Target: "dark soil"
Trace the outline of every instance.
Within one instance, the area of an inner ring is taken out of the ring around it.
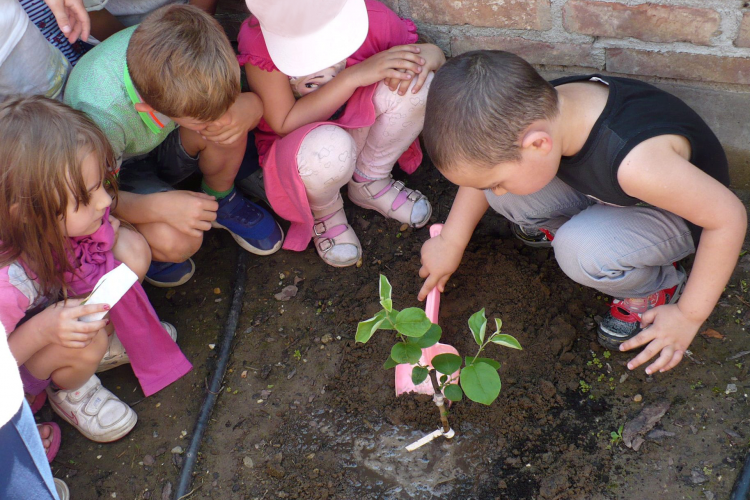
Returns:
[[[692,356],[668,373],[647,377],[642,369],[629,373],[624,365],[630,356],[606,352],[596,344],[595,319],[606,311],[606,298],[571,282],[559,269],[550,250],[526,248],[511,236],[506,221],[490,214],[481,223],[441,302],[440,320],[444,341],[472,356],[476,348],[467,326],[469,316],[484,306],[488,318],[502,317],[505,332],[517,337],[524,351],[492,347],[488,354],[502,361],[503,391],[492,407],[464,401],[452,406],[449,417],[457,436],[451,441],[440,438],[410,455],[402,447],[439,426],[438,412],[428,396],[394,397],[393,371],[381,369],[392,344],[388,332],[379,332],[366,346],[353,341],[356,325],[377,312],[378,274],[385,274],[393,284],[395,308],[417,306],[419,248],[428,235],[427,229],[399,232],[399,224],[349,205],[346,212],[364,245],[364,265],[340,270],[324,265],[311,248],[301,253],[284,252],[251,259],[242,314],[230,367],[195,469],[193,498],[238,499],[285,498],[316,499],[488,499],[701,498],[727,498],[748,445],[748,357],[727,361],[728,356],[750,349],[746,323],[750,323],[750,256],[745,255],[707,326],[725,336],[723,340],[698,336],[691,347]],[[216,343],[230,303],[237,247],[226,233],[212,231],[196,258],[197,274],[190,284],[171,290],[148,288],[149,295],[162,318],[177,325],[179,344],[195,365],[192,373],[145,401],[128,366],[102,374],[103,383],[136,409],[140,421],[129,437],[109,445],[93,444],[62,423],[64,444],[53,466],[55,475],[66,479],[75,498],[170,498],[183,458],[173,447],[186,449],[217,353],[208,346]],[[643,408],[665,399],[671,407],[637,452],[611,440],[610,433],[638,415]],[[456,190],[428,166],[408,180],[435,203],[434,221],[444,221]],[[300,291],[290,301],[280,302],[273,296],[296,280]],[[735,384],[737,392],[726,394],[727,384]]]

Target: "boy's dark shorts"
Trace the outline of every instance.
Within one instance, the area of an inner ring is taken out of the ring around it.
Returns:
[[[166,139],[153,151],[143,156],[126,160],[122,164],[118,178],[118,185],[120,190],[141,194],[149,194],[174,190],[173,186],[186,179],[194,173],[199,171],[198,164],[198,156],[192,157],[184,150],[180,137],[180,131],[179,126],[168,135]]]

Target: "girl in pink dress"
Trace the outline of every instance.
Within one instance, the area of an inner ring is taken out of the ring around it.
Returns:
[[[433,74],[446,60],[440,48],[430,44],[417,44],[416,26],[410,21],[402,19],[376,0],[329,0],[322,2],[291,0],[246,0],[253,16],[243,23],[239,36],[239,62],[244,65],[250,85],[263,101],[264,117],[255,134],[269,200],[276,213],[292,222],[283,248],[302,252],[312,238],[318,253],[326,263],[338,267],[352,266],[362,257],[360,242],[346,218],[340,188],[347,183],[349,200],[416,228],[427,224],[432,211],[430,203],[420,192],[409,189],[393,179],[391,172],[396,162],[409,174],[416,169],[422,157],[417,138],[423,126],[426,97]]]
[[[106,137],[86,115],[56,101],[39,96],[11,98],[0,105],[0,251],[0,319],[8,335],[8,345],[19,366],[26,396],[33,399],[32,409],[41,405],[48,396],[54,411],[93,442],[110,442],[125,436],[138,421],[135,412],[102,385],[95,373],[112,366],[102,367],[103,358],[115,342],[123,345],[146,397],[157,392],[187,373],[192,367],[173,340],[176,333],[171,325],[161,324],[138,281],[114,304],[85,304],[85,299],[105,273],[124,263],[142,279],[151,261],[149,246],[141,234],[121,226],[109,213],[112,202],[114,155]],[[80,321],[86,315],[107,311],[110,317],[92,322]]]

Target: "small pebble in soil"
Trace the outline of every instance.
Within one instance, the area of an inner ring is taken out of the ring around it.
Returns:
[[[183,452],[183,448],[180,446],[175,446],[171,451],[172,454],[182,454]]]
[[[217,295],[221,294],[221,289],[219,288],[214,288],[213,293]]]
[[[254,463],[251,457],[247,456],[246,455],[243,459],[243,463],[245,467],[249,468],[253,468],[254,467]]]
[[[725,392],[725,394],[728,394],[737,392],[737,388],[736,384],[732,384],[730,383],[729,385],[728,383]]]
[[[407,223],[405,223],[401,225],[399,229],[400,232],[403,232],[407,230],[409,226]]]
[[[144,466],[145,465],[150,466],[154,464],[155,462],[155,458],[151,455],[145,455],[143,459]]]
[[[628,379],[629,375],[628,373],[625,373],[620,377],[619,382],[622,383],[623,383]]]
[[[636,394],[633,399],[634,402],[641,402],[642,400],[643,399],[641,394]]]
[[[333,337],[331,334],[327,333],[328,334],[324,334],[321,338],[321,342],[324,344],[328,344],[333,341]]]

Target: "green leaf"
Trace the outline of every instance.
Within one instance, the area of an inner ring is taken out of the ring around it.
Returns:
[[[396,330],[400,333],[408,337],[421,337],[429,330],[432,324],[422,309],[413,307],[405,309],[398,313],[395,324]]]
[[[500,370],[501,364],[493,359],[480,357],[474,358],[476,357],[466,356],[466,366],[469,366],[474,363],[484,363],[488,364],[497,370]]]
[[[425,381],[428,376],[429,372],[428,368],[419,367],[421,366],[417,366],[413,368],[411,376],[412,382],[415,386],[420,384]]]
[[[502,326],[502,320],[499,318],[495,318],[496,328],[496,333],[500,333]]]
[[[443,393],[445,397],[451,401],[457,402],[461,400],[463,395],[463,392],[460,386],[456,384],[450,384],[444,388]]]
[[[355,336],[355,341],[357,342],[366,343],[379,328],[385,317],[385,311],[379,311],[374,317],[359,323],[357,329]]]
[[[429,330],[421,337],[413,337],[407,338],[408,342],[418,346],[423,349],[430,347],[436,344],[440,339],[442,334],[442,330],[440,326],[436,324],[432,324]]]
[[[384,369],[388,369],[393,368],[399,364],[390,356],[389,357],[386,361],[383,366]]]
[[[462,361],[461,357],[457,355],[448,353],[436,355],[432,360],[432,366],[439,372],[447,375],[451,375],[461,367]]]
[[[391,353],[391,358],[400,364],[404,363],[415,364],[420,360],[422,352],[421,348],[412,344],[400,342],[393,346]]]
[[[448,375],[441,375],[439,379],[440,384],[445,384],[448,379]]]
[[[386,276],[381,274],[380,277],[379,291],[380,299],[380,303],[385,310],[390,312],[392,309],[392,300],[391,296],[392,288]]]
[[[498,334],[493,337],[490,341],[496,344],[511,348],[521,350],[523,349],[520,344],[513,336],[505,334]]]
[[[471,316],[468,322],[471,331],[477,344],[481,346],[484,341],[486,329],[487,320],[485,316],[485,310],[483,307],[481,310]]]
[[[477,363],[462,369],[460,376],[460,383],[467,397],[473,401],[483,404],[488,405],[495,401],[499,394],[501,389],[501,382],[498,372],[491,365],[484,363]]]
[[[398,313],[398,311],[394,309],[390,311],[384,311],[386,310],[381,311],[384,318],[383,322],[379,325],[378,329],[385,330],[394,330],[395,328],[394,326],[396,317]]]

